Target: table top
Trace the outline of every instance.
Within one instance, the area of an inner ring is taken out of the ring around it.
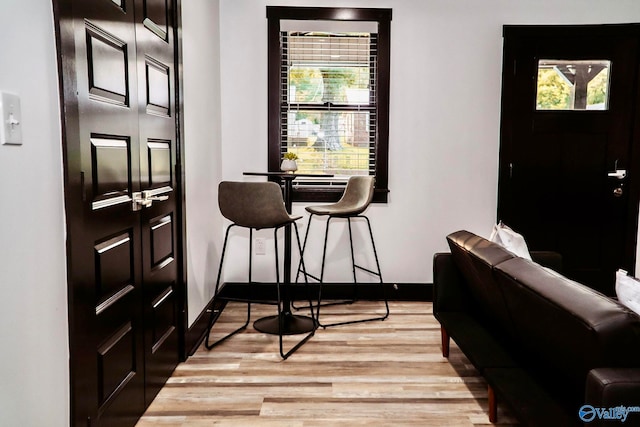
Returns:
[[[284,179],[294,179],[297,177],[321,177],[325,178],[335,176],[332,174],[318,174],[287,172],[281,171],[279,172],[243,172],[243,175],[250,176],[275,176],[280,177]]]

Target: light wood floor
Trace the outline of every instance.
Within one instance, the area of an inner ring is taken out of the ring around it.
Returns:
[[[432,315],[432,304],[421,302],[392,302],[390,318],[383,322],[379,321],[321,329],[301,348],[284,362],[277,353],[277,337],[259,333],[251,327],[209,352],[203,346],[187,361],[180,365],[138,423],[138,427],[157,426],[283,426],[298,427],[333,426],[488,426],[486,383],[453,342],[449,360],[441,356],[439,325]],[[382,304],[373,302],[360,302],[355,305],[328,307],[322,321],[328,321],[339,310],[365,315],[379,309]],[[231,328],[229,322],[239,322],[245,313],[245,305],[229,304],[215,328]],[[275,306],[256,306],[251,320],[274,314]],[[504,406],[499,406],[499,426],[516,425]]]

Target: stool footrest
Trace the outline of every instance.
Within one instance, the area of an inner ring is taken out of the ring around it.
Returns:
[[[381,274],[377,272],[371,270],[367,268],[357,265],[353,265],[354,268],[357,268],[361,270],[369,273],[376,276],[381,277]]]
[[[318,282],[321,282],[320,278],[312,274],[303,272],[301,269],[297,271],[302,274],[308,278],[312,278],[314,280]],[[298,281],[296,278],[296,283],[298,283]]]

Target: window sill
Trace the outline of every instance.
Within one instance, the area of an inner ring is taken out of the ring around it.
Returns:
[[[331,202],[329,203],[337,202],[343,194],[343,188],[328,188],[324,187],[316,188],[293,188],[293,201],[296,202]],[[389,189],[375,189],[372,203],[388,203],[388,199]]]

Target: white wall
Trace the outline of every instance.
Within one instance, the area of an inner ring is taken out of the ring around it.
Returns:
[[[267,160],[267,5],[298,6],[381,7],[394,9],[391,27],[391,56],[389,204],[373,205],[368,212],[374,228],[385,282],[432,282],[432,255],[447,248],[444,236],[450,232],[463,228],[487,236],[496,218],[502,52],[502,25],[507,24],[575,24],[629,22],[640,22],[640,3],[636,0],[520,0],[352,0],[348,1],[252,0],[221,0],[222,141],[225,160],[222,178],[241,180],[243,170],[266,170]],[[331,247],[328,281],[348,280],[345,245]],[[245,276],[244,249],[235,248],[228,262],[236,267],[226,269],[226,280],[240,280]],[[263,270],[256,276],[258,280],[273,280],[271,257],[258,258]],[[319,258],[322,235],[312,233],[314,243],[305,260],[310,264]],[[304,205],[295,205],[294,212],[304,214]],[[314,225],[316,232],[323,227]]]
[[[222,220],[217,205],[217,184],[221,179],[220,98],[219,25],[219,5],[217,0],[183,0],[182,5],[183,32],[184,124],[185,168],[187,225],[188,301],[188,321],[191,326],[213,295],[222,241]]]
[[[2,296],[0,300],[0,412],[1,424],[9,426],[63,426],[69,424],[69,386],[67,304],[61,134],[60,126],[56,52],[51,1],[35,0],[4,0],[0,17],[0,90],[18,94],[21,100],[23,135],[23,146],[0,146],[0,287]]]
[[[2,348],[0,375],[0,411],[3,425],[32,427],[69,425],[70,417],[65,228],[63,193],[61,134],[57,68],[52,2],[39,0],[5,0],[0,18],[0,39],[7,41],[0,49],[0,90],[18,94],[22,100],[23,146],[0,146],[0,194],[3,200],[0,212],[0,274],[0,337]],[[217,30],[218,8],[217,1],[184,0],[184,48],[185,136],[187,172],[188,243],[190,324],[211,297],[217,262],[222,227],[217,208],[215,188],[220,172],[219,71]]]

